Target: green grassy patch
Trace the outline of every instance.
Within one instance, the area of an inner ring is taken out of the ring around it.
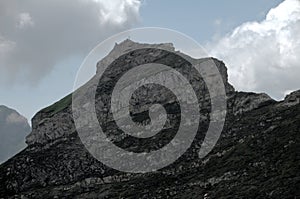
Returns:
[[[59,101],[42,110],[41,112],[48,113],[52,115],[53,115],[61,111],[69,106],[72,102],[72,93],[68,95]]]

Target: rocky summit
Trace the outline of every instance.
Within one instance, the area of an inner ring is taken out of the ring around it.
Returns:
[[[223,62],[213,58],[193,59],[175,50],[172,44],[142,44],[126,40],[119,44],[116,44],[112,51],[97,64],[97,75],[79,90],[83,96],[89,97],[91,88],[96,88],[95,107],[99,123],[111,142],[125,150],[138,153],[158,150],[170,142],[176,134],[180,121],[181,108],[177,98],[169,90],[157,85],[151,85],[139,88],[131,97],[129,107],[132,120],[142,125],[150,123],[149,111],[149,104],[161,104],[167,112],[167,118],[162,130],[151,138],[137,139],[119,130],[109,109],[111,95],[117,80],[129,70],[139,65],[150,63],[165,64],[171,66],[189,80],[192,85],[197,97],[201,115],[196,136],[188,150],[178,159],[171,164],[154,172],[142,173],[129,173],[112,169],[96,159],[90,154],[81,141],[76,130],[72,110],[72,93],[53,105],[38,112],[32,119],[32,132],[26,137],[27,148],[0,166],[0,198],[207,198],[299,198],[300,194],[300,91],[295,91],[279,102],[262,93],[237,92],[228,81],[226,68]],[[216,145],[208,155],[201,159],[199,152],[211,119],[211,99],[206,83],[184,58],[191,59],[197,62],[202,67],[206,67],[211,60],[216,66],[221,75],[225,90],[227,107],[224,128]],[[100,80],[96,79],[101,67],[109,66]],[[165,77],[167,82],[173,77]],[[178,89],[185,88],[178,85]]]

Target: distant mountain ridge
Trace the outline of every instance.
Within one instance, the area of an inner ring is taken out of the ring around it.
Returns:
[[[31,129],[26,118],[18,113],[18,112],[14,110],[3,105],[0,105],[0,134],[1,138],[0,143],[0,162],[2,162],[6,160],[14,155],[22,149],[26,147],[25,141],[25,137],[30,133]]]

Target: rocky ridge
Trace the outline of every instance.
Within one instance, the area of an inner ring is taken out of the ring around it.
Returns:
[[[32,120],[32,131],[26,140],[28,147],[16,156],[0,166],[0,197],[47,198],[60,197],[85,198],[217,198],[223,197],[240,198],[252,198],[256,197],[271,198],[287,198],[299,196],[299,172],[300,159],[298,151],[299,145],[300,116],[299,91],[294,92],[289,95],[281,102],[277,102],[265,94],[238,92],[228,83],[227,70],[223,62],[213,58],[205,58],[198,61],[204,64],[209,60],[213,60],[221,74],[226,89],[227,103],[227,113],[225,125],[220,139],[211,153],[203,159],[198,158],[198,152],[209,121],[210,101],[207,89],[203,80],[195,75],[190,76],[191,81],[196,83],[194,88],[198,96],[202,116],[197,136],[191,147],[184,155],[171,165],[156,172],[144,174],[133,174],[120,172],[107,167],[92,157],[84,147],[78,137],[73,119],[71,107],[72,96],[68,96],[53,105],[38,112]],[[183,65],[182,59],[162,50],[154,52],[151,48],[157,47],[175,52],[175,48],[170,44],[140,44],[129,40],[125,41],[116,45],[110,54],[97,64],[98,68],[114,60],[120,52],[126,54],[111,65],[113,69],[107,72],[107,79],[101,79],[99,84],[91,80],[86,86],[97,86],[96,102],[100,102],[100,94],[107,93],[109,89],[105,85],[113,86],[112,82],[117,75],[123,73],[127,66],[147,61],[151,62],[155,61],[159,63],[170,62],[183,74],[192,74]],[[115,144],[119,145],[128,150],[135,150],[136,146],[142,146],[149,150],[156,150],[162,146],[171,139],[176,129],[176,122],[172,122],[164,130],[166,136],[158,137],[157,143],[152,142],[148,143],[134,141],[127,137],[116,133],[108,112],[97,109],[98,119],[103,120],[104,125]],[[146,103],[162,103],[170,110],[170,119],[178,117],[178,110],[171,107],[177,104],[175,99],[167,101],[166,98],[171,97],[161,88],[156,88],[146,93],[160,96],[160,100],[146,95],[142,99],[147,102],[137,109],[133,109],[133,120],[140,122],[148,122],[147,112],[137,110],[147,110]],[[142,50],[131,52],[138,45]],[[141,92],[136,96],[143,96]]]

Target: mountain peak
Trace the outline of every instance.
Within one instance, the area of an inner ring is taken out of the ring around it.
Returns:
[[[3,105],[0,105],[0,134],[1,138],[0,147],[0,162],[6,160],[10,157],[18,152],[23,148],[25,148],[25,136],[29,133],[31,128],[30,127],[26,118],[13,109]]]
[[[130,197],[134,195],[138,198],[182,198],[200,196],[208,193],[215,198],[230,197],[238,198],[242,197],[251,198],[280,198],[285,197],[290,198],[296,193],[299,161],[295,160],[298,150],[299,130],[300,126],[299,117],[300,106],[281,106],[282,102],[276,102],[267,95],[262,93],[237,92],[229,83],[227,77],[227,68],[223,62],[213,58],[196,59],[205,67],[208,60],[213,60],[222,76],[226,91],[227,105],[227,115],[222,133],[214,149],[203,159],[199,158],[199,152],[203,143],[203,138],[211,121],[211,99],[207,87],[201,77],[192,71],[191,66],[183,61],[182,57],[175,55],[173,45],[165,44],[141,44],[128,40],[115,45],[111,52],[102,60],[98,62],[97,67],[106,67],[115,60],[106,71],[107,78],[99,79],[95,78],[84,86],[83,99],[93,97],[98,121],[102,126],[108,139],[119,147],[131,152],[139,153],[159,150],[171,142],[177,132],[181,117],[180,104],[176,101],[176,97],[162,86],[137,89],[130,102],[130,108],[132,121],[142,124],[149,122],[149,104],[161,104],[168,114],[168,120],[161,131],[149,139],[137,139],[121,131],[116,125],[108,104],[111,100],[111,92],[116,82],[129,70],[142,63],[165,63],[169,64],[195,84],[193,88],[199,105],[201,114],[196,136],[189,148],[182,156],[173,163],[157,171],[144,174],[127,173],[115,170],[94,158],[82,144],[75,126],[72,108],[72,94],[49,107],[37,113],[32,120],[32,131],[27,138],[28,147],[0,167],[0,197],[10,196],[32,198],[56,197],[61,198],[68,197],[93,198],[98,197],[109,198]],[[297,102],[299,98],[299,90],[286,97],[285,102]],[[170,48],[172,52],[159,51],[153,54],[154,49],[144,49],[151,46],[160,46]],[[89,121],[82,121],[88,135],[95,130]],[[176,90],[180,93],[185,87],[179,87],[175,82]],[[191,125],[196,120],[191,120],[183,125]],[[137,46],[144,48],[130,53]],[[96,86],[96,95],[93,91],[90,86]],[[170,81],[166,77],[162,77],[163,81]],[[82,103],[82,107],[86,108],[87,103]],[[95,139],[89,141],[99,144]],[[120,53],[126,53],[119,59]],[[110,154],[114,157],[120,154]],[[152,164],[156,164],[155,158]],[[90,109],[86,109],[88,114]]]
[[[295,105],[300,103],[300,90],[298,90],[293,92],[292,92],[288,95],[285,97],[284,102],[285,105]]]
[[[115,45],[111,51],[109,52],[107,56],[106,56],[101,60],[97,63],[97,73],[99,68],[105,66],[109,65],[112,61],[116,59],[123,54],[124,54],[133,50],[144,48],[157,48],[167,50],[173,52],[175,52],[175,49],[172,43],[165,43],[155,44],[141,43],[133,41],[129,39],[127,39],[119,43],[115,43]]]

